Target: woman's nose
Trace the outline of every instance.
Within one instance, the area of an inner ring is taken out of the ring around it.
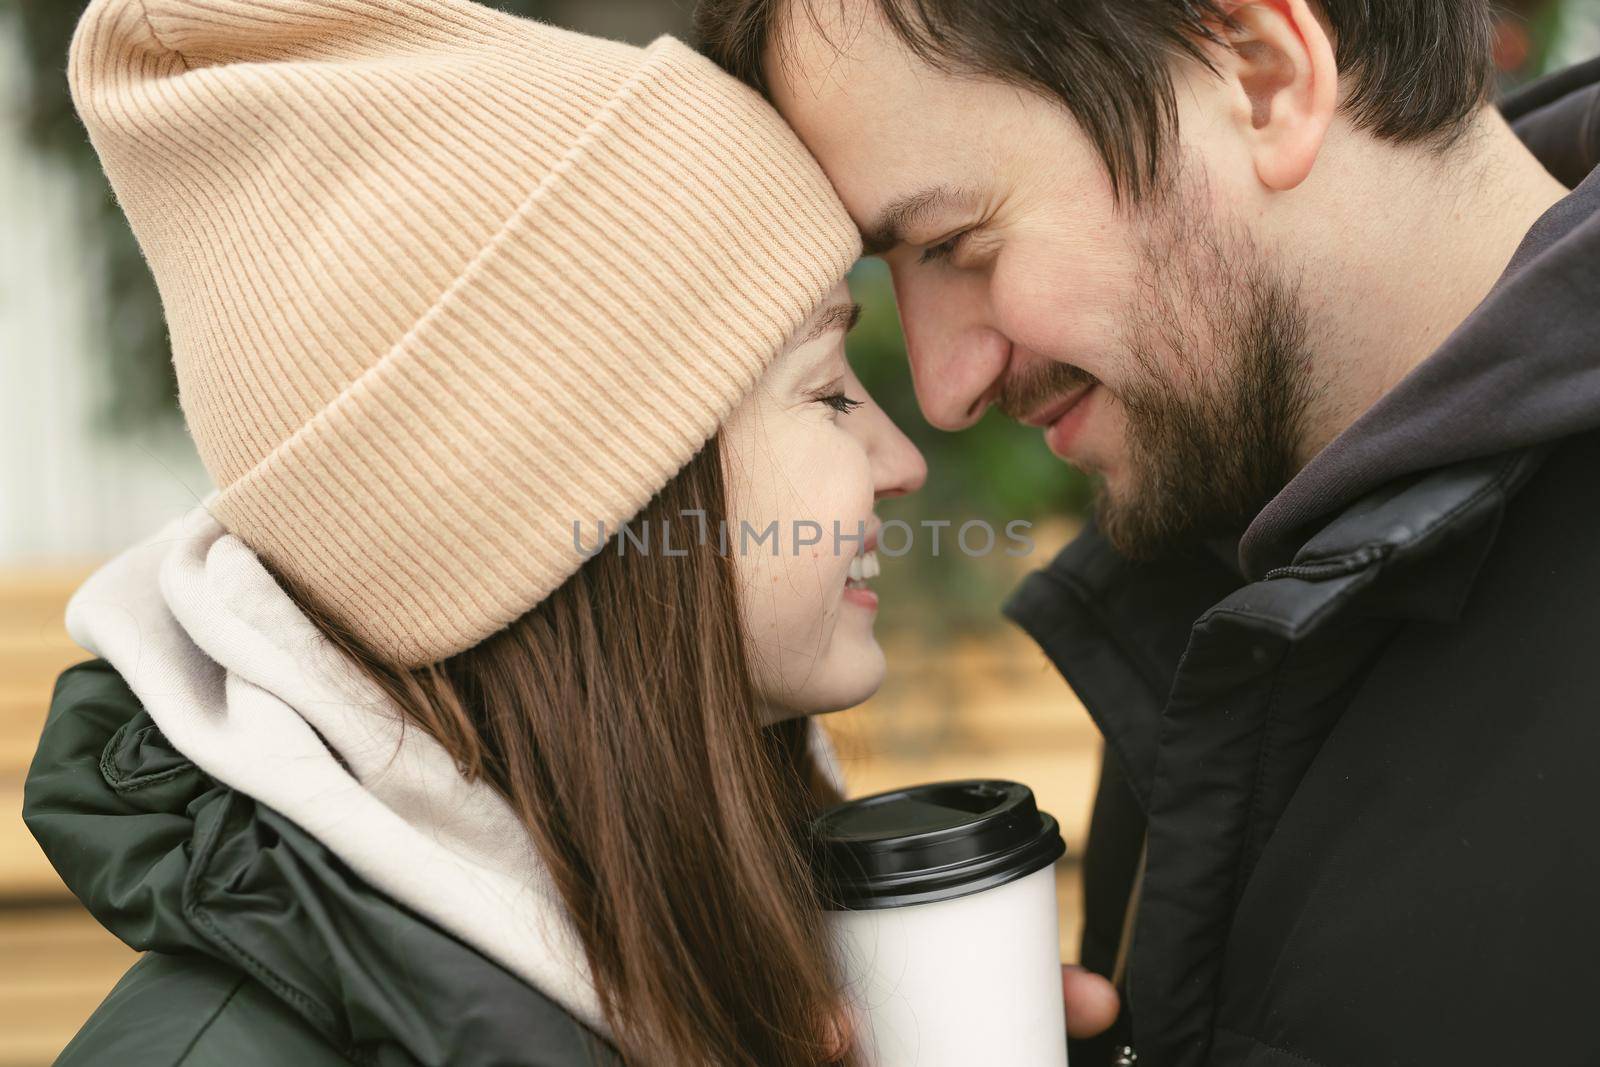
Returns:
[[[883,420],[887,431],[883,439],[873,451],[873,463],[876,499],[899,497],[916,491],[924,485],[927,475],[927,464],[921,452],[902,431],[884,415]]]

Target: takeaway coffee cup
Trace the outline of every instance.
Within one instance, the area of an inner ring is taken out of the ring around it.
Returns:
[[[854,800],[828,809],[814,822],[814,841],[845,990],[854,1014],[856,1044],[870,1067],[1067,1067],[1054,864],[1065,850],[1055,819],[1037,809],[1031,790],[1022,784],[993,780],[971,780],[924,785]]]

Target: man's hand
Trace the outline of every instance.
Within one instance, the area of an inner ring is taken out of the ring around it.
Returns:
[[[1116,1019],[1120,1008],[1120,999],[1112,983],[1105,978],[1075,965],[1062,965],[1062,980],[1068,1034],[1075,1038],[1093,1037],[1107,1030]]]

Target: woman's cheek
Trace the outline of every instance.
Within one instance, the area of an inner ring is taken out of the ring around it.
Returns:
[[[759,464],[740,468],[734,525],[742,518],[759,531],[776,520],[778,532],[777,556],[772,555],[772,542],[748,545],[737,560],[746,626],[757,658],[757,683],[769,700],[806,704],[806,692],[831,681],[817,676],[827,663],[839,614],[850,560],[862,550],[861,534],[871,525],[874,493],[869,461],[862,445],[836,425],[797,419],[768,421]],[[816,537],[815,544],[796,544]]]

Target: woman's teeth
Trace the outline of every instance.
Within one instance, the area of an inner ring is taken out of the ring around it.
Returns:
[[[878,558],[874,550],[852,558],[849,564],[848,576],[851,583],[863,583],[879,575],[880,569]]]

